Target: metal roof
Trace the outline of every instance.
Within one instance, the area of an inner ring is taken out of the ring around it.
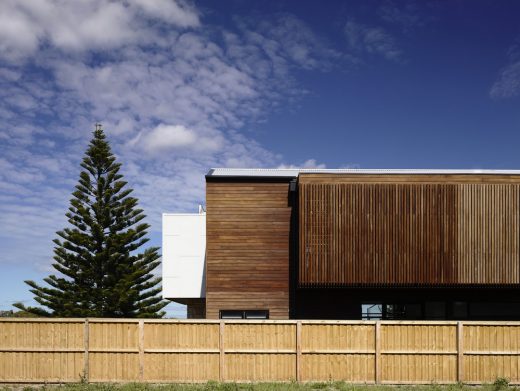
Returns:
[[[492,175],[520,175],[520,170],[497,170],[475,169],[320,169],[278,168],[274,169],[256,168],[211,168],[207,174],[208,177],[296,177],[300,174],[307,173],[340,174],[469,174]]]

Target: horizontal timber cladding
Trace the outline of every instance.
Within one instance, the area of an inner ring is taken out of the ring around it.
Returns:
[[[206,318],[219,318],[219,310],[242,310],[267,309],[271,319],[287,319],[289,308],[289,240],[291,213],[289,202],[289,180],[280,183],[264,182],[208,182],[206,191],[207,223],[206,292]]]
[[[301,174],[299,181],[299,286],[436,286],[459,285],[511,285],[520,283],[520,240],[520,177],[500,175],[309,175]]]

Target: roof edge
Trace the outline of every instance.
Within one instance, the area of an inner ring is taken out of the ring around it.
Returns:
[[[206,178],[215,178],[219,177],[236,178],[252,177],[269,178],[295,178],[302,174],[310,173],[319,174],[391,174],[442,175],[455,175],[459,174],[470,175],[520,175],[520,170],[508,169],[497,170],[491,169],[331,169],[285,168],[274,169],[262,168],[211,168],[206,175]]]

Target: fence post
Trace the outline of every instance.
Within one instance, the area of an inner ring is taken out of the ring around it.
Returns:
[[[457,323],[457,382],[463,382],[464,378],[464,359],[463,355],[464,353],[463,348],[464,350],[463,342],[464,338],[463,333],[463,322],[459,321]]]
[[[301,373],[301,368],[302,348],[301,343],[302,321],[298,320],[296,324],[296,378],[297,382],[301,382],[302,378]]]
[[[380,353],[381,349],[380,332],[380,321],[376,321],[375,326],[375,358],[374,362],[375,366],[375,382],[376,384],[380,384],[381,380],[381,364]]]
[[[225,324],[223,320],[221,320],[219,326],[219,381],[222,382],[225,380],[225,352],[224,347],[224,328]]]
[[[142,320],[139,320],[138,329],[138,333],[139,339],[138,343],[139,347],[139,380],[142,382],[144,378],[144,320],[140,319]]]
[[[84,327],[84,363],[83,378],[82,380],[88,383],[89,381],[89,322],[88,318],[85,318]]]

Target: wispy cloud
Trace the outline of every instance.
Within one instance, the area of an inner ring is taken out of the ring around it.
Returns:
[[[520,91],[520,61],[517,61],[508,65],[501,70],[499,74],[498,80],[493,84],[490,91],[490,95],[494,98],[508,98],[513,97],[519,95]]]
[[[298,168],[307,169],[325,169],[326,165],[322,163],[318,163],[315,159],[308,159],[302,163],[298,165],[298,164],[294,165],[292,164],[282,164],[278,166],[278,168],[285,169],[294,169]]]
[[[500,70],[497,80],[493,84],[490,90],[490,96],[496,99],[505,98],[509,98],[517,96],[520,94],[520,44],[516,43],[509,49],[508,56],[509,60],[507,65]]]
[[[345,23],[344,31],[349,48],[359,53],[367,53],[373,55],[378,55],[392,61],[402,61],[403,53],[399,47],[393,35],[381,27],[368,25],[358,22],[351,18]]]
[[[276,167],[284,162],[284,158],[259,145],[247,129],[249,125],[262,120],[282,103],[297,100],[306,93],[294,77],[294,70],[327,70],[341,55],[333,50],[301,20],[283,13],[265,21],[237,20],[233,28],[221,29],[205,25],[203,14],[189,2],[160,0],[134,0],[118,3],[107,0],[82,1],[44,0],[37,2],[21,2],[6,0],[0,9],[0,102],[0,140],[3,150],[0,162],[0,224],[1,262],[32,262],[46,266],[50,261],[52,240],[55,231],[64,227],[68,199],[77,179],[80,161],[94,123],[98,121],[103,123],[116,153],[123,163],[123,171],[148,215],[155,231],[159,230],[161,211],[189,211],[204,200],[204,174],[211,166],[246,167]],[[310,159],[303,166],[321,166]],[[31,237],[31,246],[21,245],[27,238]]]
[[[381,19],[386,22],[401,26],[404,31],[409,31],[417,27],[423,26],[426,22],[428,16],[425,16],[423,12],[420,11],[420,6],[430,8],[429,3],[422,1],[419,3],[415,1],[402,1],[398,2],[392,1],[385,1],[378,9],[378,14]]]

